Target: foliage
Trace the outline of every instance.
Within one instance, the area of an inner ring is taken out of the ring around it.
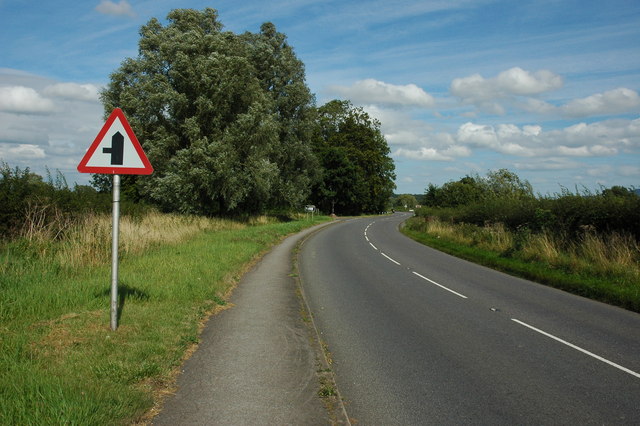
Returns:
[[[414,209],[418,202],[415,196],[410,194],[402,194],[392,199],[392,204],[395,208],[406,209]]]
[[[527,229],[536,232],[550,230],[577,239],[586,229],[600,233],[628,233],[640,240],[640,198],[632,190],[617,186],[594,193],[587,191],[573,193],[565,189],[559,194],[552,196],[534,196],[531,186],[527,181],[522,181],[515,173],[502,169],[497,171],[488,173],[487,177],[468,176],[456,182],[448,182],[440,187],[430,184],[425,193],[425,206],[418,214],[425,216],[437,216],[446,220],[469,223],[482,226],[488,223],[502,223],[513,231]]]
[[[322,174],[314,186],[312,200],[322,211],[330,211],[343,214],[378,213],[386,209],[394,188],[395,168],[393,161],[389,156],[390,151],[387,143],[380,130],[380,123],[372,118],[361,108],[354,107],[347,101],[334,100],[319,108],[317,112],[315,133],[313,139],[315,152],[320,162]]]
[[[259,34],[246,33],[239,35],[223,31],[215,10],[207,8],[202,11],[178,9],[169,13],[166,27],[154,18],[141,28],[138,58],[127,58],[111,76],[111,81],[101,96],[107,113],[117,106],[123,109],[155,169],[151,177],[128,177],[140,198],[158,204],[163,210],[213,215],[237,212],[260,212],[270,208],[298,206],[307,198],[316,162],[309,143],[313,97],[305,84],[304,67],[282,34],[270,23],[263,24]]]
[[[0,240],[19,236],[22,232],[27,232],[35,226],[41,227],[54,226],[60,231],[67,227],[69,223],[82,214],[89,212],[107,212],[111,207],[110,195],[100,194],[91,187],[83,185],[76,185],[70,190],[63,175],[58,171],[54,178],[49,171],[47,181],[38,175],[33,173],[28,169],[12,168],[4,162],[0,164]],[[52,237],[56,236],[60,232],[55,232]]]

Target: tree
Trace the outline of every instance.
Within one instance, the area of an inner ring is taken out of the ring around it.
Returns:
[[[500,169],[496,171],[489,171],[486,178],[478,180],[483,188],[489,194],[496,198],[513,198],[515,199],[530,198],[534,197],[532,185],[526,180],[521,180],[517,175],[517,174],[506,169]]]
[[[394,206],[398,208],[409,209],[414,209],[415,207],[418,203],[414,195],[408,194],[400,194],[394,201]]]
[[[466,176],[458,181],[450,181],[439,187],[429,183],[425,193],[425,204],[432,207],[455,207],[468,204],[479,201],[484,196],[481,184],[482,178],[477,178]]]
[[[388,201],[393,192],[395,175],[393,161],[389,156],[390,151],[386,141],[380,130],[380,122],[372,119],[360,108],[355,108],[347,101],[334,100],[319,108],[317,113],[314,140],[314,149],[321,166],[321,174],[313,190],[313,202],[323,210],[330,211],[335,205],[335,211],[342,214],[355,214],[385,211]]]
[[[202,11],[178,9],[169,13],[166,27],[154,18],[141,28],[138,58],[127,58],[118,70],[111,74],[111,81],[101,95],[106,115],[116,106],[123,109],[156,171],[149,177],[127,177],[129,185],[134,185],[136,195],[158,205],[165,210],[209,215],[236,212],[262,212],[269,208],[300,206],[308,195],[315,158],[309,144],[313,98],[304,82],[304,68],[282,34],[270,23],[263,24],[260,34],[246,33],[242,35],[225,32],[214,9],[207,8]]]

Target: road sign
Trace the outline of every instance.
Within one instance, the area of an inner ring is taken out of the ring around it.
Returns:
[[[153,169],[125,116],[121,109],[115,108],[80,162],[77,168],[80,173],[110,174],[129,174],[148,175],[152,173]]]
[[[112,227],[112,263],[111,286],[111,312],[110,321],[111,329],[115,331],[118,326],[118,255],[119,233],[120,199],[120,174],[150,175],[153,169],[125,116],[121,109],[116,108],[110,115],[77,167],[78,171],[82,173],[113,174],[113,204]]]

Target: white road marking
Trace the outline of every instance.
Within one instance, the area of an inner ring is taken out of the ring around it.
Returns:
[[[437,286],[441,287],[441,288],[450,292],[462,298],[466,299],[468,297],[464,295],[446,287],[412,270],[413,274],[414,274],[423,279]]]
[[[367,237],[365,233],[365,238],[368,243],[370,241],[368,237],[368,235]]]
[[[384,253],[381,252],[381,254],[392,262],[396,264],[396,265],[400,265],[400,263],[396,261]]]
[[[375,246],[370,242],[368,243],[376,250],[378,250],[376,246]]]
[[[512,321],[513,321],[546,336],[570,347],[594,358],[600,361],[610,365],[635,377],[640,378],[640,374],[615,363],[595,354],[575,345],[570,343],[544,331],[523,322],[512,317]]]

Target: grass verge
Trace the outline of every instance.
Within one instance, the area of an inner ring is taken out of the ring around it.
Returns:
[[[218,223],[214,226],[200,224],[178,243],[156,243],[139,252],[125,253],[120,264],[120,328],[114,333],[109,328],[110,268],[107,259],[99,264],[82,266],[68,260],[68,239],[54,244],[22,241],[6,244],[0,251],[0,375],[0,424],[130,424],[143,421],[153,407],[171,387],[176,371],[188,352],[197,342],[202,323],[212,312],[225,307],[229,292],[246,269],[267,249],[287,235],[312,225],[311,220],[279,223],[262,220],[258,224]],[[318,217],[314,223],[328,219]]]
[[[637,260],[635,268],[599,268],[591,262],[580,261],[575,254],[559,253],[555,249],[553,258],[561,259],[557,261],[538,255],[532,255],[532,244],[539,244],[539,239],[528,238],[526,242],[521,241],[521,236],[504,236],[494,230],[485,230],[491,238],[501,240],[491,245],[482,243],[484,236],[475,236],[469,239],[456,237],[455,232],[471,225],[462,225],[445,227],[438,223],[433,227],[438,230],[432,233],[421,218],[411,218],[402,229],[403,233],[416,241],[457,257],[520,277],[551,286],[576,294],[628,309],[640,313],[640,283],[637,278],[638,274]],[[473,232],[482,234],[483,230],[475,226]],[[509,239],[513,241],[504,243]]]

